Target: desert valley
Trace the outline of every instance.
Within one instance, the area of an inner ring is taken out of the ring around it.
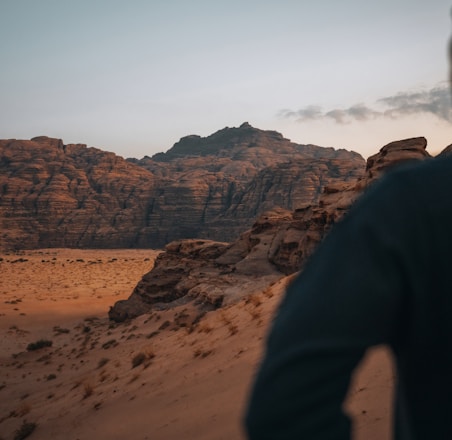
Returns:
[[[0,328],[2,332],[0,359],[0,440],[21,439],[171,439],[204,440],[245,439],[241,423],[253,377],[262,354],[269,325],[287,286],[334,223],[340,220],[357,197],[389,168],[410,160],[424,160],[430,157],[424,137],[388,143],[366,161],[356,153],[293,143],[274,132],[262,131],[245,123],[237,128],[226,128],[206,138],[188,135],[167,152],[151,158],[127,159],[79,144],[66,145],[60,140],[41,137],[28,141],[0,140]],[[390,354],[383,346],[370,351],[355,377],[346,408],[355,419],[355,438],[370,440],[389,439],[393,371]]]

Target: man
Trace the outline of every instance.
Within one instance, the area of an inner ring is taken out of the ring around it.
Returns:
[[[418,165],[406,166],[389,174],[374,185],[333,229],[311,258],[300,276],[289,288],[278,313],[267,343],[267,351],[255,384],[246,418],[246,426],[251,440],[302,440],[350,439],[351,423],[342,410],[351,375],[369,346],[385,343],[393,350],[397,368],[397,380],[394,435],[396,439],[452,439],[452,156],[428,160]]]

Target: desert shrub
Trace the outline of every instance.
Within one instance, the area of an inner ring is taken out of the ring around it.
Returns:
[[[171,325],[170,321],[167,320],[161,324],[159,328],[159,330],[163,330],[170,326]]]
[[[142,364],[147,358],[147,355],[143,352],[141,352],[137,354],[132,358],[132,368],[135,368]]]
[[[204,358],[208,356],[214,352],[214,350],[213,349],[207,350],[200,349],[196,349],[193,354],[195,358],[200,357],[200,358]]]
[[[46,381],[54,380],[58,377],[54,374],[49,374],[46,379],[48,380]]]
[[[43,339],[41,339],[33,343],[28,344],[27,349],[27,351],[32,351],[52,346],[53,342],[49,340]]]
[[[20,428],[16,431],[14,436],[14,440],[21,440],[27,438],[34,431],[37,426],[37,424],[32,422],[27,422],[24,420]]]
[[[70,333],[70,330],[66,328],[62,328],[58,326],[53,327],[53,329],[56,334],[66,334]]]
[[[88,382],[85,382],[84,385],[84,392],[83,399],[85,399],[89,397],[93,394],[94,390],[94,388],[92,384]]]
[[[99,360],[97,368],[99,369],[106,365],[109,361],[109,359],[104,357]]]
[[[138,366],[142,364],[144,365],[144,368],[146,368],[150,365],[151,361],[155,356],[155,353],[151,350],[146,351],[148,352],[141,352],[135,355],[132,359],[132,368],[136,368]]]
[[[213,331],[213,327],[206,322],[203,322],[198,325],[198,332],[209,333]]]
[[[255,294],[252,294],[248,296],[245,301],[248,304],[252,304],[256,307],[260,306],[262,303],[260,298],[259,295]]]
[[[228,325],[228,329],[230,333],[231,336],[236,334],[238,332],[238,328],[237,325],[235,325],[231,323],[231,324]]]
[[[116,340],[117,339],[111,339],[103,344],[102,347],[104,349],[109,349],[109,348],[117,346],[118,344]]]

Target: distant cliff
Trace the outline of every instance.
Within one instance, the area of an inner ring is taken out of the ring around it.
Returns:
[[[170,243],[158,257],[152,270],[143,276],[127,300],[120,300],[111,307],[109,313],[110,319],[120,322],[148,312],[155,308],[161,309],[190,301],[199,308],[200,312],[231,303],[242,297],[261,291],[283,276],[300,270],[307,259],[335,222],[343,216],[363,190],[371,184],[390,168],[411,160],[424,160],[430,156],[426,150],[426,138],[413,138],[388,144],[367,160],[365,174],[354,181],[344,182],[337,181],[325,187],[318,201],[292,211],[276,208],[267,211],[258,217],[250,229],[241,234],[235,241],[229,244],[205,240],[181,240]],[[444,154],[450,154],[450,149],[446,149]]]
[[[45,137],[38,137],[29,141],[0,140],[0,224],[1,228],[0,247],[7,249],[50,247],[98,247],[102,248],[146,246],[147,214],[155,182],[153,174],[113,154],[79,144],[64,145],[62,141]]]
[[[256,217],[266,210],[277,206],[291,210],[309,203],[316,202],[324,186],[336,181],[351,181],[363,175],[366,162],[358,153],[293,143],[275,131],[263,131],[244,123],[240,127],[223,129],[205,138],[194,136],[184,137],[167,152],[133,162],[152,172],[156,179],[160,180],[152,210],[152,222],[158,234],[152,240],[159,245],[182,238],[203,238],[221,241],[232,241],[242,232],[251,226]]]
[[[65,145],[62,140],[40,137],[29,140],[0,140],[0,248],[7,249],[50,247],[143,247],[158,248],[173,240],[184,238],[207,238],[220,241],[233,241],[240,232],[251,226],[257,215],[275,206],[291,210],[317,202],[324,186],[339,182],[353,181],[364,174],[364,160],[356,153],[311,145],[301,145],[290,142],[277,132],[259,130],[244,122],[240,127],[223,129],[207,137],[189,136],[183,138],[166,153],[160,153],[151,158],[125,160],[114,154],[80,144]]]

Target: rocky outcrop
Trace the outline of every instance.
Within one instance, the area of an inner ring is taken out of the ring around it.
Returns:
[[[64,145],[62,141],[45,137],[39,137],[28,141],[0,140],[0,220],[1,230],[0,247],[4,249],[51,247],[97,247],[101,248],[132,247],[145,243],[148,224],[147,214],[152,196],[155,180],[151,173],[113,154],[79,144]]]
[[[413,138],[390,143],[381,148],[378,153],[368,158],[365,175],[359,178],[354,182],[339,182],[325,187],[318,203],[293,211],[293,220],[281,226],[275,239],[275,252],[269,255],[269,259],[281,272],[288,274],[298,271],[306,260],[333,225],[345,214],[353,203],[365,189],[389,170],[403,163],[422,160],[431,157],[426,150],[427,143],[425,138]]]
[[[422,137],[388,144],[368,160],[365,175],[348,182],[336,181],[325,187],[317,203],[305,205],[292,211],[276,208],[260,215],[250,230],[241,235],[239,239],[229,245],[210,241],[179,241],[169,244],[157,260],[154,269],[144,276],[132,293],[129,299],[117,302],[110,310],[109,315],[115,322],[132,318],[158,307],[170,307],[183,301],[194,301],[200,308],[220,306],[257,291],[261,291],[270,283],[283,276],[298,271],[336,221],[342,217],[365,188],[381,176],[383,172],[403,162],[426,159],[430,155],[425,151],[426,143]]]
[[[236,128],[226,128],[205,138],[194,136],[185,137],[166,153],[162,153],[150,158],[125,160],[113,154],[79,144],[65,145],[61,140],[44,137],[35,138],[30,141],[8,140],[0,141],[0,225],[2,229],[0,248],[9,249],[48,247],[138,247],[160,248],[169,242],[184,238],[200,238],[221,241],[233,241],[242,231],[251,227],[255,218],[264,211],[276,206],[291,210],[317,202],[323,187],[339,180],[353,180],[364,172],[364,161],[357,153],[292,143],[277,132],[259,130],[246,123]]]
[[[153,238],[156,247],[181,238],[201,238],[222,241],[233,241],[242,231],[251,227],[254,220],[261,213],[276,206],[292,210],[309,203],[316,203],[323,187],[338,180],[349,181],[363,175],[365,163],[363,158],[356,153],[311,145],[301,145],[293,143],[277,132],[260,130],[244,122],[240,127],[223,129],[207,137],[191,136],[183,138],[167,152],[133,162],[149,170],[164,183],[159,185],[150,213],[151,221],[158,233]]]
[[[366,167],[367,181],[378,178],[385,171],[389,168],[396,166],[401,162],[405,162],[424,159],[432,156],[426,151],[427,141],[424,137],[420,137],[410,139],[392,142],[382,147],[378,153],[368,158]]]
[[[128,299],[119,301],[109,310],[110,319],[119,322],[136,317],[153,309],[160,309],[170,307],[191,301],[202,311],[210,310],[235,301],[244,296],[261,291],[272,282],[280,278],[281,274],[268,258],[273,239],[282,219],[290,217],[290,212],[278,209],[271,213],[267,213],[255,222],[252,229],[248,231],[232,244],[203,240],[185,240],[172,242],[165,247],[165,252],[161,253],[155,262],[154,268],[142,278]]]

